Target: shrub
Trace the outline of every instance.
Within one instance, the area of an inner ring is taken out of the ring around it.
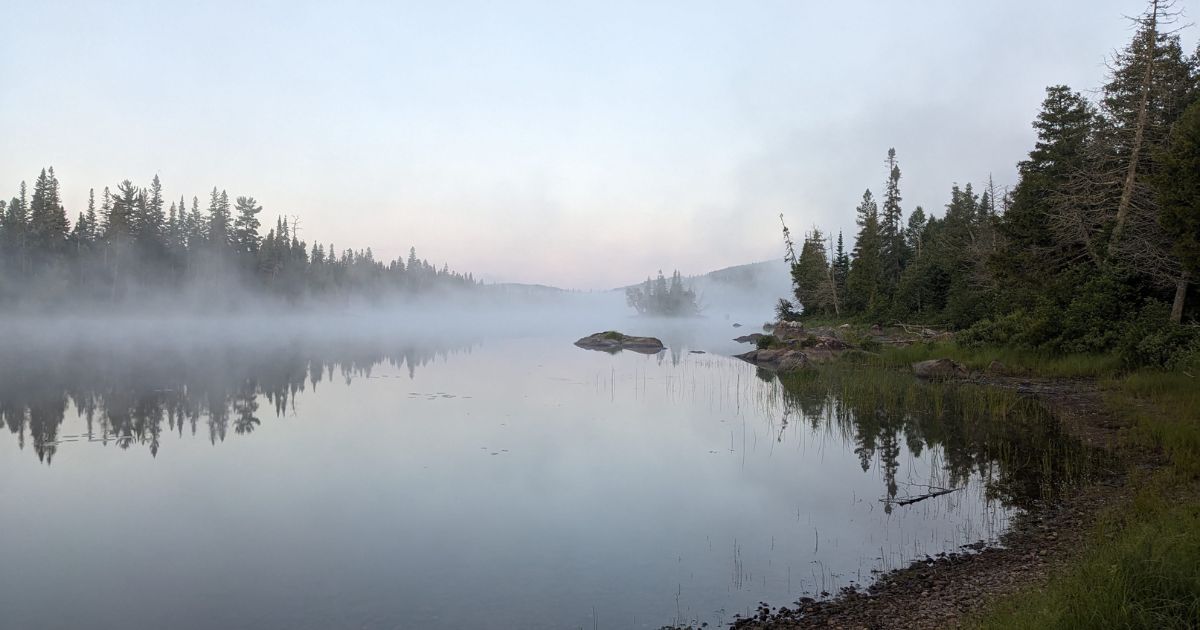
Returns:
[[[1172,369],[1182,369],[1194,363],[1200,355],[1200,328],[1193,326],[1179,326],[1168,321],[1169,307],[1161,302],[1153,301],[1142,308],[1137,317],[1124,327],[1124,332],[1118,349],[1124,364],[1128,367],[1148,367]]]

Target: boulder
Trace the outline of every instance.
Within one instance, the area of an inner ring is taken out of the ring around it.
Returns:
[[[740,336],[733,339],[733,341],[740,343],[756,343],[758,339],[763,337],[764,335],[760,333],[750,333],[752,334],[744,335]]]
[[[789,343],[806,338],[808,334],[801,323],[797,322],[782,322],[774,327],[772,334],[783,343]]]
[[[968,377],[969,373],[966,367],[955,361],[945,358],[922,361],[912,364],[912,369],[915,375],[921,378],[936,380],[945,380]]]
[[[803,351],[787,348],[774,348],[757,350],[734,356],[760,367],[780,372],[792,372],[801,370],[811,366],[808,356]]]
[[[663,350],[664,346],[660,339],[652,337],[642,337],[626,335],[615,331],[606,331],[587,336],[576,341],[575,345],[582,348],[609,352],[614,353],[623,350],[629,350],[646,354],[654,354]]]
[[[1004,364],[997,360],[992,360],[987,367],[987,372],[990,374],[999,375],[1007,373],[1007,368]]]
[[[731,327],[738,328],[742,327],[742,324],[738,323],[733,323]]]

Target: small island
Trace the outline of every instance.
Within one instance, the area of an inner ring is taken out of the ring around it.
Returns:
[[[615,353],[625,349],[645,354],[655,354],[666,348],[660,340],[653,337],[643,337],[626,335],[616,331],[605,331],[586,336],[576,341],[575,345],[581,348]]]

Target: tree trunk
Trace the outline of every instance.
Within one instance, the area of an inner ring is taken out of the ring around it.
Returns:
[[[1182,323],[1182,316],[1185,304],[1186,297],[1190,281],[1190,271],[1185,270],[1177,281],[1176,291],[1171,313],[1171,321],[1176,324]]]
[[[1149,95],[1152,88],[1153,69],[1157,36],[1157,22],[1158,0],[1153,0],[1150,17],[1149,40],[1147,44],[1147,57],[1141,89],[1141,94],[1133,144],[1131,148],[1128,165],[1117,210],[1116,220],[1107,249],[1107,255],[1111,259],[1116,255],[1119,242],[1130,210],[1142,145],[1148,120]]]

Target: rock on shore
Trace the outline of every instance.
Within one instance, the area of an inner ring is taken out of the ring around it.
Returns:
[[[810,360],[804,351],[788,348],[772,348],[755,350],[735,356],[738,358],[754,364],[758,366],[779,372],[792,372],[802,370],[810,366]]]
[[[950,359],[943,358],[923,361],[912,364],[912,370],[917,377],[934,380],[947,380],[967,377],[970,373],[965,366]]]

